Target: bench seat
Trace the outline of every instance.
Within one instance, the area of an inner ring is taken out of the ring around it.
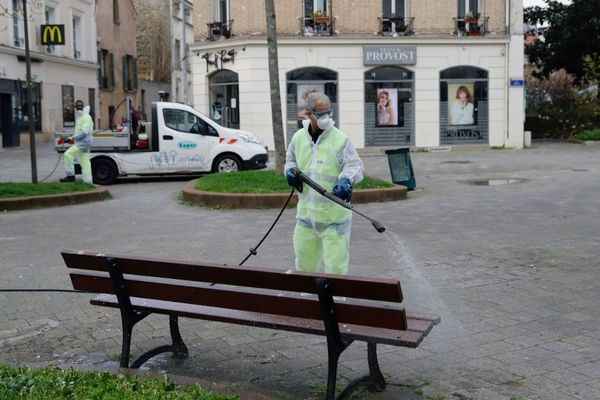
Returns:
[[[169,315],[173,314],[178,316],[243,325],[326,336],[325,328],[322,320],[293,317],[262,313],[227,309],[158,300],[153,300],[131,297],[132,305],[137,309],[145,312]],[[340,324],[339,328],[343,339],[378,343],[412,348],[416,348],[436,324],[440,321],[439,317],[431,316],[425,317],[407,313],[407,329],[403,331],[350,324]],[[101,294],[91,300],[91,304],[101,306],[120,308],[116,295]]]

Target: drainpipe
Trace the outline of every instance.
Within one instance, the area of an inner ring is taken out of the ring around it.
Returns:
[[[505,115],[505,126],[506,132],[504,140],[505,147],[508,144],[510,128],[509,130],[509,98],[508,100],[509,92],[509,65],[510,35],[510,4],[511,0],[505,0],[505,33],[509,40],[505,45],[504,51],[505,59],[505,79],[504,90],[505,94],[504,99],[505,107],[504,105]]]

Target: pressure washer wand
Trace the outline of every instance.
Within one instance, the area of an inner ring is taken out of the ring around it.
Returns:
[[[386,228],[378,221],[369,217],[355,209],[352,205],[339,198],[333,194],[327,191],[317,183],[307,176],[298,170],[294,170],[295,176],[299,178],[305,183],[316,191],[321,195],[329,199],[339,205],[345,208],[354,212],[370,221],[373,226],[379,233],[383,233]]]

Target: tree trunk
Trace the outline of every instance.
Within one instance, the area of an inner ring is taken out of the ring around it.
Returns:
[[[276,15],[275,11],[274,0],[265,0],[267,31],[268,57],[270,84],[271,106],[275,153],[275,172],[282,175],[285,161],[285,146],[283,125],[282,118],[278,58],[276,24]]]

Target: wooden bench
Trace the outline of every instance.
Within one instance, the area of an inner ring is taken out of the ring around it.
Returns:
[[[334,399],[338,362],[341,353],[354,341],[367,342],[369,374],[350,383],[337,399],[345,399],[361,384],[371,385],[374,390],[381,391],[385,389],[385,381],[378,364],[376,348],[377,344],[384,344],[415,348],[440,320],[437,316],[407,313],[401,303],[403,298],[399,281],[390,279],[284,271],[262,268],[111,255],[99,253],[63,251],[62,256],[69,270],[73,287],[77,290],[99,294],[90,301],[94,305],[119,308],[121,313],[123,336],[120,366],[128,368],[137,368],[153,356],[165,352],[173,352],[176,357],[185,357],[189,354],[179,332],[178,316],[327,336],[328,376],[326,400]],[[158,347],[149,351],[130,364],[130,344],[134,325],[152,313],[169,315],[172,344]]]

